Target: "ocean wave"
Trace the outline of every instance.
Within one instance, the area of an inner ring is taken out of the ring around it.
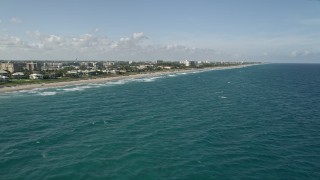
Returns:
[[[84,91],[82,90],[93,88],[93,86],[90,86],[87,85],[83,86],[79,86],[68,88],[61,89],[64,91]]]
[[[50,96],[55,95],[58,93],[56,92],[51,91],[47,92],[39,92],[38,94],[42,96]]]
[[[176,77],[178,75],[174,74],[169,74],[168,77]]]
[[[189,72],[180,72],[172,74],[159,74],[155,76],[140,78],[130,78],[112,81],[100,83],[95,83],[77,84],[69,85],[58,87],[48,87],[36,88],[28,90],[23,90],[11,92],[12,93],[17,93],[24,96],[27,95],[27,96],[32,95],[48,96],[55,95],[59,92],[59,94],[63,92],[68,92],[83,91],[87,89],[97,88],[110,86],[121,85],[134,82],[141,82],[150,83],[162,78],[174,77],[182,75],[185,75],[193,73],[199,73],[203,71],[191,71]]]
[[[108,85],[122,85],[127,83],[131,81],[132,80],[128,79],[127,80],[123,80],[111,81],[104,84]]]
[[[37,94],[35,93],[39,93],[37,92],[47,89],[45,88],[36,88],[28,90],[23,90],[17,91],[20,93]]]
[[[152,82],[158,79],[163,78],[165,77],[161,75],[157,76],[150,77],[140,78],[132,79],[132,82]]]
[[[226,177],[233,179],[277,179],[281,176],[291,179],[319,179],[318,169],[320,165],[319,154],[319,105],[317,76],[320,72],[316,68],[312,74],[309,69],[305,70],[305,76],[294,76],[304,68],[297,68],[295,72],[285,71],[283,77],[279,77],[287,65],[281,68],[252,69],[252,72],[232,75],[228,73],[211,73],[201,75],[201,86],[191,81],[200,75],[180,76],[170,79],[168,75],[164,75],[163,79],[153,79],[157,82],[146,84],[143,79],[132,79],[124,81],[128,85],[114,85],[86,84],[63,87],[38,90],[36,94],[30,93],[23,94],[26,98],[0,100],[0,121],[2,125],[1,134],[2,138],[0,175],[2,179],[66,179],[70,177],[77,179],[87,179],[91,177],[98,179],[142,179],[155,176],[159,179],[189,179],[199,177],[205,179],[220,179]],[[85,90],[88,94],[81,95],[75,92],[64,91],[61,89],[88,86],[98,91]],[[39,93],[49,94],[56,91],[56,96],[42,97]],[[240,85],[233,88],[226,86],[227,81]],[[211,80],[215,74],[218,81]],[[158,88],[168,85],[166,89]],[[247,78],[253,74],[255,78]],[[80,172],[79,169],[88,169]]]
[[[87,89],[97,88],[104,87],[119,85],[123,85],[128,83],[137,82],[152,82],[156,80],[165,77],[160,75],[160,76],[149,77],[143,78],[131,78],[120,80],[112,81],[101,83],[95,83],[79,84],[69,85],[58,87],[52,87],[36,88],[32,89],[9,92],[2,96],[1,98],[10,97],[8,94],[16,96],[31,96],[35,95],[44,96],[50,96],[63,93],[66,92],[70,92],[83,91]]]
[[[181,72],[183,73],[177,73],[177,75],[184,75],[189,74],[185,72]]]
[[[158,79],[162,78],[164,77],[158,76],[154,77],[148,78],[143,78],[143,82],[152,82]]]

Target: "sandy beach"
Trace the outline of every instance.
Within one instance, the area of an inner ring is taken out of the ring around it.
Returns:
[[[94,83],[102,83],[106,82],[115,81],[131,78],[135,78],[137,79],[139,78],[154,77],[162,75],[180,73],[184,73],[201,71],[212,70],[219,70],[228,69],[241,68],[249,66],[253,66],[251,65],[238,65],[240,66],[219,67],[200,69],[181,70],[167,71],[150,73],[138,74],[131,75],[125,76],[121,76],[107,77],[91,79],[79,80],[75,79],[74,81],[59,82],[36,84],[27,84],[15,86],[12,86],[0,87],[0,93],[10,92],[24,90],[29,90],[39,88],[48,88],[65,86],[69,86],[81,84]]]

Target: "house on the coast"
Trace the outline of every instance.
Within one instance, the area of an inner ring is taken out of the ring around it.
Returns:
[[[86,76],[91,76],[96,75],[96,70],[85,70],[80,72],[84,73],[82,74]]]
[[[0,70],[0,82],[7,82],[11,79],[7,76],[10,74],[6,71],[2,70]]]
[[[71,77],[77,77],[82,76],[82,72],[81,74],[80,70],[70,70],[72,71],[67,71],[66,74],[66,76]]]
[[[14,79],[20,79],[24,77],[24,73],[22,72],[15,72],[17,73],[13,73],[12,76]]]
[[[8,72],[3,70],[0,70],[0,75],[4,76],[8,76]]]
[[[10,80],[9,77],[1,75],[0,76],[0,82],[8,82]]]
[[[115,69],[109,71],[111,72],[109,73],[114,74],[119,74],[119,70],[113,70]]]
[[[37,74],[33,73],[35,74],[30,74],[29,77],[31,79],[43,79],[43,75],[41,74]]]

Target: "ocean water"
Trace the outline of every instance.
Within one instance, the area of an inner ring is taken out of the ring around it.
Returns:
[[[320,179],[320,64],[268,64],[236,69],[187,73],[180,73],[149,78],[124,80],[100,84],[87,84],[45,89],[40,89],[0,94],[0,179],[157,179]]]

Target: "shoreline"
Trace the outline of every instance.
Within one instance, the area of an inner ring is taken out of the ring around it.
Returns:
[[[130,78],[136,79],[148,77],[155,77],[163,75],[167,75],[171,74],[180,73],[197,72],[213,70],[220,70],[231,69],[242,68],[250,66],[254,66],[252,65],[237,65],[239,66],[220,67],[216,67],[200,69],[177,70],[171,71],[167,71],[161,72],[161,71],[149,73],[137,74],[125,76],[105,77],[101,78],[91,79],[76,80],[72,81],[58,82],[49,83],[35,84],[26,84],[14,86],[8,86],[0,88],[0,94],[2,93],[18,91],[25,90],[30,90],[38,88],[52,88],[65,86],[69,86],[82,84],[95,83],[100,83],[109,82],[127,79],[132,79]]]

